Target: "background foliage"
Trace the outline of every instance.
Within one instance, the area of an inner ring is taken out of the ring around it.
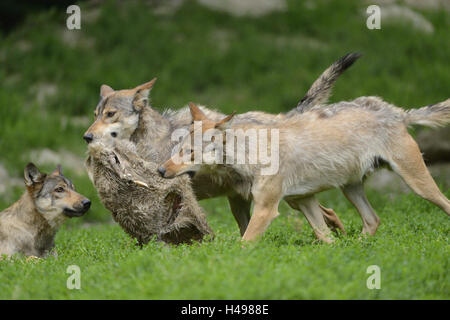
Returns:
[[[92,120],[100,85],[105,83],[117,89],[129,88],[158,77],[152,96],[152,105],[159,110],[182,107],[191,100],[225,112],[243,112],[257,109],[277,113],[292,109],[319,74],[337,58],[351,51],[363,52],[364,56],[338,80],[331,101],[347,100],[364,95],[377,95],[401,107],[414,108],[449,98],[450,13],[444,10],[414,9],[433,25],[434,33],[428,34],[401,19],[383,23],[381,31],[366,29],[365,3],[361,1],[287,1],[287,10],[272,12],[260,17],[231,15],[225,12],[212,10],[194,1],[183,1],[180,6],[163,11],[161,1],[79,2],[82,12],[82,30],[67,31],[65,8],[55,7],[30,12],[22,23],[0,36],[0,167],[4,168],[4,189],[0,196],[0,209],[5,208],[23,192],[22,169],[31,160],[46,170],[51,170],[59,159],[79,191],[94,200],[92,209],[84,218],[70,221],[58,235],[57,246],[60,256],[59,260],[49,259],[35,264],[0,262],[0,298],[449,298],[448,265],[448,218],[438,209],[413,195],[399,195],[369,191],[371,201],[382,219],[382,224],[375,238],[359,240],[360,220],[356,212],[338,191],[321,194],[321,201],[335,209],[349,230],[349,235],[330,246],[315,243],[311,230],[302,217],[282,206],[282,216],[275,221],[262,241],[249,249],[240,249],[238,232],[225,200],[218,199],[201,202],[209,214],[208,220],[218,236],[214,241],[200,246],[169,248],[153,243],[141,250],[134,247],[120,229],[111,223],[110,215],[99,202],[96,193],[82,167],[82,162],[86,149],[82,136]],[[68,291],[65,286],[67,264],[79,264],[83,271],[83,291]],[[380,265],[385,276],[382,290],[371,291],[365,287],[366,269],[371,263]],[[43,149],[53,155],[53,162],[43,160]]]

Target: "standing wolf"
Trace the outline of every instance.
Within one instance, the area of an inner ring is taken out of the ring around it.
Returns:
[[[163,164],[159,171],[163,177],[171,178],[186,172],[217,172],[223,175],[234,175],[240,178],[234,187],[243,197],[254,201],[254,211],[243,239],[248,241],[257,239],[278,215],[279,202],[283,199],[293,208],[303,212],[312,226],[318,238],[331,243],[330,231],[317,208],[317,201],[313,195],[324,190],[339,187],[360,213],[363,223],[363,233],[374,234],[379,224],[379,219],[366,198],[363,187],[363,178],[377,167],[379,161],[387,163],[410,187],[416,194],[433,203],[450,215],[450,202],[441,192],[428,172],[417,144],[408,132],[407,127],[414,124],[437,126],[450,123],[450,99],[442,102],[415,110],[406,111],[387,103],[376,97],[361,97],[349,102],[342,102],[325,106],[314,107],[307,111],[278,121],[268,126],[250,121],[231,120],[232,115],[218,121],[210,119],[194,104],[190,104],[193,120],[201,122],[200,134],[203,145],[201,151],[203,160],[213,151],[219,150],[218,154],[230,161],[194,163],[195,151],[199,148],[191,145],[196,134],[195,124],[191,124],[190,134],[184,138],[174,156]],[[279,169],[276,173],[268,175],[263,174],[264,163],[260,162],[253,164],[248,161],[250,152],[249,148],[228,150],[225,146],[239,137],[238,133],[261,129],[275,129],[280,134],[276,145],[268,144],[266,154],[273,152],[274,148],[279,148]],[[240,157],[246,159],[245,164],[235,160]],[[207,132],[209,139],[204,139]]]
[[[106,146],[113,146],[116,139],[130,140],[135,143],[139,154],[143,158],[157,163],[161,163],[170,158],[172,150],[178,141],[173,141],[171,135],[176,129],[187,129],[193,120],[188,107],[175,111],[169,110],[161,114],[149,106],[149,94],[156,80],[156,78],[149,82],[132,89],[115,91],[107,85],[102,85],[100,92],[100,101],[95,111],[95,121],[85,133],[84,138],[88,144],[100,143]],[[326,102],[333,84],[342,73],[361,56],[357,53],[349,53],[331,65],[314,83],[296,109],[286,114],[274,115],[262,112],[249,112],[235,117],[251,120],[263,124],[274,122],[293,115],[313,105]],[[231,177],[217,181],[213,175],[196,175],[193,179],[193,187],[198,200],[220,196],[227,196],[231,210],[239,226],[241,234],[243,236],[249,222],[251,201],[247,200],[234,191],[233,184],[237,183]],[[320,206],[321,211],[327,223],[333,228],[344,230],[342,223],[332,210]],[[202,107],[202,111],[210,118],[218,120],[224,117],[222,113]]]

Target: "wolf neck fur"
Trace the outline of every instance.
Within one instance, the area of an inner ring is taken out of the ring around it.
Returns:
[[[31,196],[27,190],[16,203],[6,210],[5,214],[13,215],[17,218],[24,224],[26,224],[28,230],[33,230],[33,232],[37,238],[42,237],[54,236],[56,234],[58,227],[52,227],[46,219],[39,213],[34,204]]]
[[[163,114],[149,106],[141,111],[137,128],[130,139],[137,147],[139,154],[143,155],[145,159],[154,161],[155,162],[162,162],[171,156],[171,151],[177,142],[171,140],[171,133],[176,129],[190,125],[190,119],[187,120],[181,123],[174,123],[171,119],[172,115],[181,111],[169,111]]]
[[[139,119],[138,126],[131,138],[133,142],[137,143],[143,139],[151,137],[154,140],[160,141],[168,136],[170,132],[170,122],[161,115],[160,113],[149,106],[144,108],[140,113]],[[148,143],[153,143],[153,141],[145,141]]]

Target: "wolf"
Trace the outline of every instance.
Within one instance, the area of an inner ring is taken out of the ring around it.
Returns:
[[[91,203],[89,199],[76,192],[73,183],[64,176],[60,165],[50,174],[42,173],[33,163],[29,163],[24,170],[24,176],[26,191],[18,201],[0,213],[0,255],[10,256],[17,253],[32,257],[45,258],[54,249],[54,237],[60,226],[69,218],[82,216],[89,210]]]
[[[254,207],[252,217],[242,239],[250,242],[260,237],[278,213],[279,202],[283,199],[293,208],[303,212],[312,226],[317,237],[326,242],[334,242],[318,206],[315,194],[331,188],[341,188],[345,195],[356,208],[363,221],[363,234],[374,235],[380,222],[379,218],[365,196],[362,179],[377,167],[379,163],[386,163],[397,173],[416,194],[433,203],[450,215],[450,202],[439,189],[427,169],[418,146],[407,130],[408,126],[416,124],[434,127],[450,124],[450,98],[442,102],[417,109],[406,111],[384,101],[378,97],[361,97],[351,101],[313,107],[306,111],[267,125],[233,118],[233,114],[218,121],[210,119],[194,104],[190,102],[190,109],[194,122],[201,121],[201,136],[210,130],[217,130],[215,135],[208,133],[209,140],[203,138],[202,159],[212,151],[219,150],[223,157],[220,162],[193,162],[196,150],[191,144],[195,134],[195,123],[191,125],[190,134],[185,137],[174,155],[159,168],[160,174],[166,178],[172,178],[186,172],[204,172],[236,177],[233,187],[243,198],[254,200]],[[263,163],[249,164],[249,148],[229,150],[225,146],[235,139],[240,128],[242,133],[250,129],[258,130],[276,129],[279,135],[278,145],[267,145],[268,153],[277,148],[279,152],[279,170],[274,174],[261,174]],[[235,161],[240,152],[244,152],[245,163],[241,164]],[[230,157],[225,163],[225,157]]]
[[[114,145],[115,141],[120,140],[130,141],[135,143],[140,156],[144,159],[158,163],[162,163],[170,158],[173,149],[177,142],[172,139],[172,133],[179,129],[189,128],[192,119],[188,106],[176,111],[168,110],[161,114],[149,105],[149,94],[156,80],[156,78],[133,89],[116,91],[107,85],[102,85],[100,91],[100,100],[94,112],[95,120],[82,137],[90,145],[101,144],[107,147]],[[275,122],[303,111],[312,105],[325,102],[330,94],[332,86],[340,75],[354,63],[362,55],[358,53],[349,53],[336,61],[322,73],[293,111],[285,114],[276,115],[255,111],[235,116],[239,118],[248,119],[260,123],[268,123]],[[234,181],[230,179],[218,183],[209,175],[199,175],[193,177],[193,186],[196,196],[199,200],[221,196],[226,196],[234,217],[238,224],[242,236],[250,220],[250,213],[251,201],[246,200],[233,190]],[[320,206],[326,220],[333,229],[340,229],[345,233],[343,225],[333,210]],[[222,113],[203,107],[199,107],[209,118],[218,120],[224,117]]]
[[[157,172],[157,164],[150,161],[146,161],[137,155],[135,145],[128,141],[118,140],[114,148],[106,148],[100,145],[89,147],[89,156],[86,162],[86,167],[99,194],[100,199],[107,209],[111,211],[113,218],[124,230],[127,234],[136,239],[139,245],[147,244],[154,236],[157,240],[172,244],[191,243],[195,241],[202,241],[207,234],[213,237],[213,233],[206,221],[206,216],[197,201],[190,185],[190,178],[185,176],[169,181],[161,178]]]

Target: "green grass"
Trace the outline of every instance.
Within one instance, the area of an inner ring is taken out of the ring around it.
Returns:
[[[82,30],[68,32],[65,27],[65,11],[50,10],[30,15],[24,25],[7,35],[0,35],[0,162],[14,178],[21,176],[31,150],[47,148],[83,157],[86,149],[81,137],[90,122],[102,82],[116,88],[129,88],[158,77],[152,96],[152,105],[161,111],[167,107],[179,108],[191,100],[227,112],[259,109],[275,113],[290,110],[304,94],[312,82],[329,64],[350,51],[361,51],[365,55],[337,82],[331,101],[347,100],[363,95],[379,95],[388,101],[406,108],[418,107],[447,99],[450,85],[450,69],[449,12],[428,10],[418,11],[434,25],[435,32],[429,36],[402,22],[382,23],[382,30],[369,30],[365,27],[364,4],[356,1],[315,1],[315,10],[299,1],[289,1],[289,11],[270,14],[261,18],[237,17],[207,9],[189,0],[173,14],[157,15],[152,6],[130,1],[125,3],[107,2],[98,9],[89,2],[81,2]],[[270,227],[263,240],[246,248],[241,248],[237,229],[224,199],[203,201],[211,226],[216,232],[215,240],[201,245],[172,247],[151,243],[142,249],[136,248],[118,226],[109,224],[110,215],[99,202],[95,190],[85,174],[77,175],[75,170],[63,164],[66,175],[73,179],[78,190],[93,200],[92,210],[83,218],[71,220],[57,235],[58,261],[52,258],[34,263],[26,263],[22,260],[0,262],[0,298],[183,298],[275,298],[386,298],[449,299],[450,286],[447,274],[449,265],[448,218],[439,209],[412,195],[393,197],[371,191],[368,196],[382,219],[382,225],[374,238],[359,240],[360,220],[356,212],[338,191],[328,192],[320,196],[320,200],[337,211],[349,232],[349,236],[339,238],[334,245],[317,244],[305,220],[282,205],[282,214]],[[66,288],[66,267],[72,264],[80,265],[82,272],[82,291],[71,291]],[[382,273],[382,290],[366,289],[367,267],[373,264],[379,265]],[[24,189],[16,186],[8,195],[0,194],[0,209],[6,208]],[[35,163],[46,170],[53,170],[50,164]],[[46,87],[51,89],[49,95],[39,98]]]
[[[272,299],[449,299],[450,286],[447,275],[449,266],[448,217],[435,207],[412,195],[403,196],[390,203],[386,197],[369,194],[379,212],[382,222],[376,236],[366,239],[359,239],[361,223],[357,213],[345,203],[341,202],[339,213],[348,230],[348,236],[342,236],[332,245],[316,243],[306,220],[283,206],[282,215],[276,219],[260,242],[242,248],[236,226],[228,210],[217,200],[210,202],[207,208],[210,213],[208,219],[216,233],[215,240],[191,246],[172,247],[153,242],[140,249],[116,225],[101,225],[88,228],[65,228],[57,235],[57,247],[59,258],[26,263],[22,260],[0,262],[0,298],[39,299]],[[81,270],[81,290],[68,290],[65,284],[69,276],[66,272],[68,265],[78,265]],[[371,275],[365,272],[370,265],[378,265],[381,270],[381,290],[369,290],[366,286],[367,278]],[[342,196],[331,191],[323,200],[331,204]]]

